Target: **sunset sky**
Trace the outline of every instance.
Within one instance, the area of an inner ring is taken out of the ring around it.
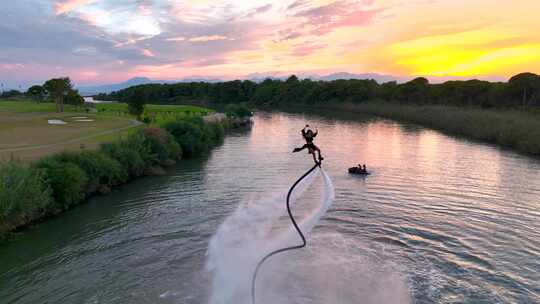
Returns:
[[[505,79],[514,74],[525,71],[540,73],[540,0],[360,0],[284,0],[278,1],[256,0],[204,0],[182,1],[148,0],[13,0],[0,3],[0,81],[8,86],[27,85],[58,76],[69,76],[78,84],[96,84],[122,81],[135,76],[144,76],[156,79],[179,79],[187,77],[205,77],[225,79],[252,77],[254,73],[284,75],[293,73],[304,75],[339,72],[388,74],[403,77],[421,75],[433,79],[439,77]]]

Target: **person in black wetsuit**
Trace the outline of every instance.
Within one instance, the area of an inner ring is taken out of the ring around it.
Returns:
[[[310,128],[309,130],[309,125],[306,125],[301,131],[301,133],[306,142],[302,147],[293,149],[293,153],[295,153],[301,151],[307,148],[309,153],[313,155],[314,162],[319,164],[324,158],[322,157],[320,149],[313,143],[314,138],[316,137],[318,133],[318,132],[317,128],[314,133]],[[316,152],[318,152],[318,161],[315,154],[315,153]]]

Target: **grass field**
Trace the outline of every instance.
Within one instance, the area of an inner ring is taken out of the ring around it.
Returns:
[[[20,101],[16,101],[12,99],[8,100],[0,100],[0,113],[10,112],[19,113],[51,112],[55,112],[56,108],[54,103],[39,103],[31,101],[27,99],[21,99]],[[65,105],[64,108],[65,112],[83,112],[83,108],[70,105]]]
[[[179,113],[183,113],[188,112],[196,114],[197,113],[208,113],[212,110],[195,106],[177,105],[156,105],[150,104],[145,107],[146,112],[151,113],[170,112]],[[99,111],[110,111],[127,112],[128,108],[126,103],[98,103],[95,108]]]
[[[38,103],[24,98],[16,100],[0,100],[0,160],[13,157],[25,160],[32,160],[47,155],[67,150],[93,149],[103,142],[113,141],[117,138],[126,135],[140,125],[128,111],[127,104],[110,103],[96,104],[96,113],[88,113],[85,108],[65,104],[65,113],[56,113],[55,103]],[[153,122],[160,122],[182,115],[196,116],[205,115],[212,112],[212,110],[194,106],[174,105],[147,105],[144,116],[151,117]],[[47,122],[51,119],[59,119],[65,121],[67,125],[52,125]],[[93,121],[77,121],[76,117],[86,117]]]
[[[214,111],[212,110],[196,106],[186,105],[157,105],[147,104],[141,117],[142,121],[151,125],[161,125],[169,121],[174,121],[184,117],[197,116],[204,116]],[[134,119],[135,117],[128,113],[128,105],[123,103],[103,103],[99,104],[96,104],[96,108],[99,115],[121,117]]]
[[[12,112],[0,111],[0,158],[14,157],[24,159],[33,159],[60,151],[65,149],[69,150],[80,149],[82,144],[84,148],[92,148],[98,145],[101,137],[107,139],[122,131],[135,127],[133,121],[128,119],[112,117],[105,117],[74,112],[57,113],[37,112]],[[59,119],[65,121],[67,125],[52,125],[48,123],[48,119]],[[78,121],[75,117],[85,117],[92,121]]]

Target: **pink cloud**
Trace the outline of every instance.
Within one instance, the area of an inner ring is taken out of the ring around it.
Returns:
[[[140,14],[141,12],[141,15],[149,16],[152,15],[152,10],[147,6],[142,4],[138,7]]]
[[[109,17],[110,13],[106,11],[97,11],[99,12],[85,13],[81,13],[79,14],[79,18],[85,21],[94,26],[97,26],[100,19],[106,18]]]
[[[272,9],[273,4],[266,4],[268,5],[261,6],[257,8],[256,8],[246,15],[247,18],[253,17],[257,15],[262,14]]]
[[[114,47],[118,48],[126,46],[135,44],[141,41],[147,40],[151,37],[138,37],[136,38],[132,36],[134,35],[129,35],[126,41],[122,42],[116,42],[114,45]]]
[[[307,0],[297,0],[291,4],[287,7],[287,10],[290,10],[305,6],[306,5],[310,2]]]
[[[182,36],[177,36],[179,37],[173,37],[165,39],[166,41],[175,42],[179,42],[187,40],[186,38]]]
[[[228,62],[223,58],[210,58],[208,59],[199,59],[191,60],[184,62],[183,62],[178,66],[185,68],[191,68],[206,67],[224,64]]]
[[[26,66],[24,64],[18,63],[11,63],[13,64],[7,63],[9,64],[0,64],[0,70],[8,70],[6,71],[17,70],[24,69]]]
[[[328,46],[325,44],[319,44],[311,42],[307,42],[302,44],[296,45],[291,54],[293,56],[306,56],[311,54],[320,49],[323,49]]]
[[[156,56],[151,50],[147,49],[142,49],[141,52],[141,54],[147,57],[154,57]]]
[[[294,29],[290,28],[288,29],[286,29],[278,31],[278,35],[281,37],[276,41],[280,41],[291,40],[302,36],[302,33]]]
[[[348,26],[362,26],[370,24],[375,16],[382,12],[382,9],[375,10],[361,8],[365,4],[369,4],[370,1],[357,2],[357,1],[340,0],[330,4],[313,8],[303,10],[295,14],[296,17],[300,17],[305,19],[303,27],[311,28],[310,33],[317,35],[323,35],[333,31],[338,28]]]

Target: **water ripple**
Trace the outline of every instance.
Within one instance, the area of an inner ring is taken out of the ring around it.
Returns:
[[[290,154],[292,147],[301,143],[297,130],[308,121],[319,128],[318,144],[326,154],[325,169],[332,177],[336,193],[334,204],[308,238],[310,251],[303,252],[305,260],[316,257],[311,265],[296,261],[289,266],[297,270],[294,279],[316,278],[325,284],[312,282],[311,296],[291,288],[297,303],[316,303],[318,290],[333,289],[342,296],[336,303],[357,303],[360,297],[368,303],[375,298],[377,287],[388,295],[406,285],[410,297],[399,297],[394,303],[540,303],[540,160],[412,126],[374,119],[341,120],[308,114],[258,113],[253,130],[238,132],[227,137],[224,143],[205,158],[183,161],[166,176],[138,180],[106,196],[93,198],[90,202],[23,233],[20,239],[0,249],[0,303],[205,303],[210,289],[210,275],[204,269],[208,241],[222,221],[240,205],[272,193],[285,191],[298,175],[311,165],[306,154]],[[347,174],[346,169],[357,163],[367,163],[372,175],[361,178]],[[317,194],[315,188],[307,192],[309,197]],[[284,299],[294,299],[284,293]]]

